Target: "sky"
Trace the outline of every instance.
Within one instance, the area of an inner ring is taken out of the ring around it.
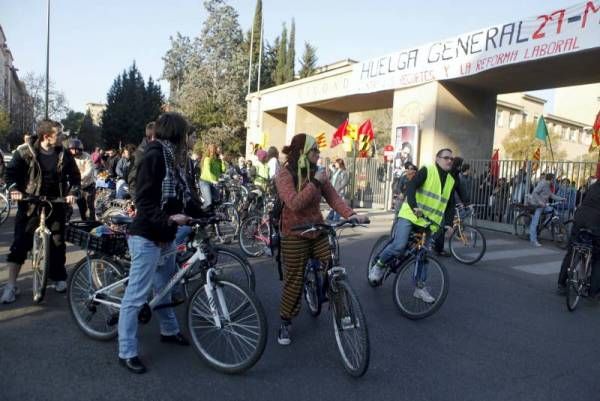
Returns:
[[[394,0],[304,0],[300,1],[278,0],[263,0],[263,12],[265,24],[265,39],[271,42],[281,31],[284,22],[289,26],[293,17],[296,24],[296,54],[300,58],[305,40],[317,47],[318,64],[322,65],[349,58],[359,61],[497,24],[513,21],[581,2],[560,0],[505,0],[492,2],[468,0],[435,0],[410,2]],[[162,57],[170,47],[169,37],[178,33],[192,37],[199,35],[206,15],[202,0],[51,0],[50,76],[57,89],[64,92],[71,108],[77,111],[84,111],[87,102],[106,102],[106,95],[115,77],[135,61],[145,79],[151,76],[155,79],[160,78],[163,66]],[[28,72],[45,74],[46,40],[46,0],[0,0],[0,25],[3,29],[19,75],[23,77]],[[227,0],[238,11],[240,24],[244,30],[250,29],[255,7],[255,0]],[[553,112],[553,90],[531,92],[547,99],[546,112]],[[164,93],[168,94],[168,83],[160,81]]]

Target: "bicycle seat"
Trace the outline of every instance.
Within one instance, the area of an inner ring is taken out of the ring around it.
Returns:
[[[117,225],[128,225],[132,223],[133,219],[130,217],[125,215],[117,214],[115,215],[111,215],[109,218],[110,223]]]

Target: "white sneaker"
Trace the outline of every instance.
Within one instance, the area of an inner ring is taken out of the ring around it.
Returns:
[[[369,272],[368,278],[370,282],[374,283],[378,283],[383,279],[385,272],[385,267],[383,266],[378,262],[377,263],[370,267]]]
[[[435,298],[431,296],[431,295],[427,290],[426,288],[415,288],[415,290],[413,294],[413,297],[420,299],[424,302],[427,303],[431,303],[435,302]]]
[[[538,241],[532,241],[531,244],[533,247],[542,247],[542,243],[541,245]]]
[[[67,285],[66,281],[58,281],[56,282],[55,283],[55,291],[59,293],[63,293],[66,292],[67,288]]]
[[[16,298],[16,296],[20,294],[19,288],[15,286],[6,284],[4,288],[2,295],[0,299],[0,303],[6,304],[15,302]]]

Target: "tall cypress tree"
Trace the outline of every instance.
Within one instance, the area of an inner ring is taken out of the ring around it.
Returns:
[[[293,81],[295,76],[295,21],[293,18],[292,20],[288,48],[286,58],[286,82]]]
[[[287,82],[287,78],[288,74],[287,70],[288,66],[287,61],[287,28],[284,22],[277,55],[277,63],[275,71],[275,79],[274,79],[276,86]]]
[[[301,68],[299,72],[300,78],[304,78],[314,74],[316,67],[317,59],[316,52],[316,48],[309,43],[305,41],[305,47],[304,52],[300,61]]]

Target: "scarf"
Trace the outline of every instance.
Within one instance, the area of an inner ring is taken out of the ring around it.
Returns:
[[[306,135],[305,140],[303,151],[300,156],[298,160],[298,193],[302,186],[303,182],[301,182],[302,171],[304,168],[307,172],[305,179],[305,183],[310,181],[310,163],[307,156],[310,151],[313,147],[316,142],[312,136]]]
[[[166,172],[162,184],[161,208],[163,208],[169,199],[176,198],[177,196],[177,180],[175,176],[174,146],[170,142],[156,139],[162,146]]]

